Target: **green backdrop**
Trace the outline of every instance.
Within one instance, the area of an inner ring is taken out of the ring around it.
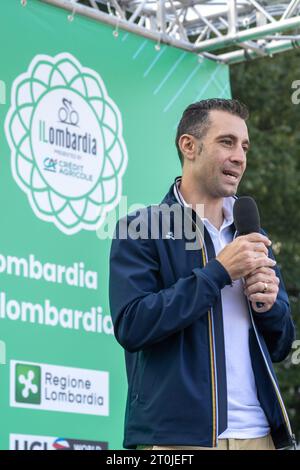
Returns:
[[[123,354],[113,335],[108,302],[108,258],[111,240],[108,236],[116,218],[135,204],[159,203],[180,169],[174,139],[177,124],[183,110],[189,103],[206,97],[230,97],[228,67],[162,44],[158,51],[153,42],[130,33],[120,32],[116,38],[111,27],[77,15],[69,22],[67,11],[33,0],[23,8],[18,0],[2,0],[0,22],[0,81],[1,85],[0,116],[1,131],[0,138],[0,330],[1,352],[6,345],[6,361],[0,367],[0,448],[80,448],[85,445],[95,448],[122,449],[123,421],[126,392],[126,383]]]

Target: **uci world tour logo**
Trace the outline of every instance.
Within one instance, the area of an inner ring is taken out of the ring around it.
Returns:
[[[122,190],[122,179],[127,163],[127,151],[122,135],[122,121],[119,109],[108,95],[102,79],[94,70],[82,66],[75,57],[66,52],[52,57],[45,55],[37,55],[32,61],[27,71],[19,76],[13,83],[10,108],[5,121],[5,131],[11,151],[13,177],[22,190],[27,194],[31,206],[35,214],[44,221],[52,222],[64,233],[69,235],[83,230],[96,230],[104,221],[106,214],[114,208],[119,202]]]

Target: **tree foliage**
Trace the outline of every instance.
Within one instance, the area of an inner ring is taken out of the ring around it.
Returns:
[[[300,79],[300,50],[296,50],[269,58],[265,58],[232,66],[231,73],[232,96],[244,102],[251,109],[248,124],[251,146],[248,156],[247,171],[239,189],[239,195],[251,195],[256,199],[260,211],[262,224],[272,240],[277,262],[281,269],[290,300],[294,319],[297,329],[297,340],[299,336],[300,320],[299,316],[300,300],[300,136],[299,128],[300,118],[300,104],[293,104],[292,96],[295,91],[292,87],[293,82]],[[300,366],[295,359],[300,358],[294,349],[284,362],[276,366],[280,386],[296,438],[300,441]]]

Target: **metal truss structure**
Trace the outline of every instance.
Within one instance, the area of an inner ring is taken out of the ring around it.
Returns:
[[[300,46],[300,0],[229,0],[74,0],[40,0],[58,6],[70,11],[69,17],[71,21],[76,14],[81,14],[114,26],[113,34],[117,37],[120,29],[132,32],[156,41],[158,50],[161,43],[171,45],[223,63],[231,64],[260,57],[269,56]],[[26,0],[21,1],[26,4]]]

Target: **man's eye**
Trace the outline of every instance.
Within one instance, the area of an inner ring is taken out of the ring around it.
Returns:
[[[227,139],[223,139],[225,140],[220,141],[226,145],[231,146],[232,145],[232,141]]]

